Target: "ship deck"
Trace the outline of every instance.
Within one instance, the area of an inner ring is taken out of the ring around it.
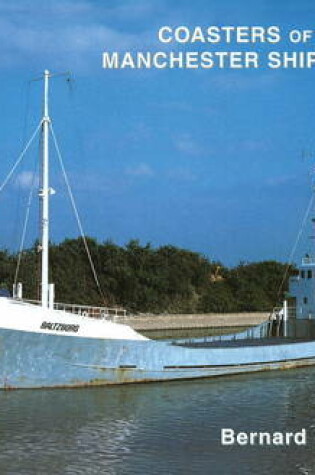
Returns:
[[[191,340],[186,342],[179,342],[173,341],[172,344],[176,346],[179,346],[191,348],[226,348],[241,347],[245,347],[252,346],[250,347],[261,346],[280,345],[296,343],[308,342],[315,341],[314,339],[308,338],[295,338],[273,337],[268,338],[240,339],[235,340],[201,341],[195,341]]]

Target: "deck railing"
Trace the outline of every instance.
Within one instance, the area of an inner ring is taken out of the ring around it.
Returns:
[[[94,318],[100,318],[108,320],[115,321],[117,317],[123,318],[127,316],[127,311],[124,309],[119,307],[115,308],[107,307],[100,307],[90,306],[78,304],[58,303],[57,302],[53,304],[55,310],[63,311],[78,315],[83,316]],[[23,300],[23,301],[37,305],[41,305],[41,302],[37,300]]]
[[[271,317],[275,317],[278,315],[282,315],[283,309],[283,307],[274,307],[273,310],[270,315],[271,319],[270,317],[271,321],[273,318]],[[295,318],[296,316],[296,307],[287,306],[287,314],[288,318]]]

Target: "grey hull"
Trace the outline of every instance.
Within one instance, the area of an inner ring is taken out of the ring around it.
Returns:
[[[247,345],[245,340],[241,345],[229,347],[192,347],[169,342],[98,339],[35,333],[0,329],[0,389],[25,388],[74,387],[132,383],[213,377],[234,374],[315,365],[315,341],[274,344],[263,343]]]

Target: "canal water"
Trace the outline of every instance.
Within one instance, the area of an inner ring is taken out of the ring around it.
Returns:
[[[26,390],[2,392],[0,396],[0,474],[226,474],[315,474],[315,367],[296,370],[272,372],[195,381],[158,383],[86,389],[60,390]],[[305,428],[307,432],[307,446],[274,447],[244,446],[223,447],[220,442],[221,428],[232,428],[238,431],[297,431]]]

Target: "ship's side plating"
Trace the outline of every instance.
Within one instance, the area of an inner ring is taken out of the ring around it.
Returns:
[[[290,343],[281,345],[249,346],[230,348],[191,348],[176,346],[170,343],[150,341],[114,340],[82,338],[1,329],[0,334],[0,359],[1,363],[0,386],[6,388],[66,387],[88,385],[98,385],[205,377],[315,364],[315,342]]]
[[[28,327],[23,330],[14,328],[14,319],[19,320],[18,310],[25,314],[25,305],[0,299],[0,368],[0,387],[4,389],[15,388],[64,387],[92,385],[97,385],[166,380],[198,378],[315,364],[315,345],[314,341],[276,344],[262,344],[258,337],[269,326],[257,327],[251,330],[253,338],[261,343],[254,346],[239,334],[242,344],[230,347],[217,345],[205,347],[193,346],[186,342],[160,342],[146,339],[126,326],[105,321],[94,321],[88,318],[81,320],[74,316],[63,312],[48,311],[43,314],[42,309],[28,305],[27,310],[33,313],[33,318],[27,320],[33,322],[33,328]],[[85,321],[90,329],[85,329],[79,334],[72,326],[73,317],[81,326]],[[42,328],[42,322],[49,323],[50,319],[54,321],[54,328]],[[100,325],[103,325],[104,332],[100,338]],[[116,337],[120,332],[122,337]]]

